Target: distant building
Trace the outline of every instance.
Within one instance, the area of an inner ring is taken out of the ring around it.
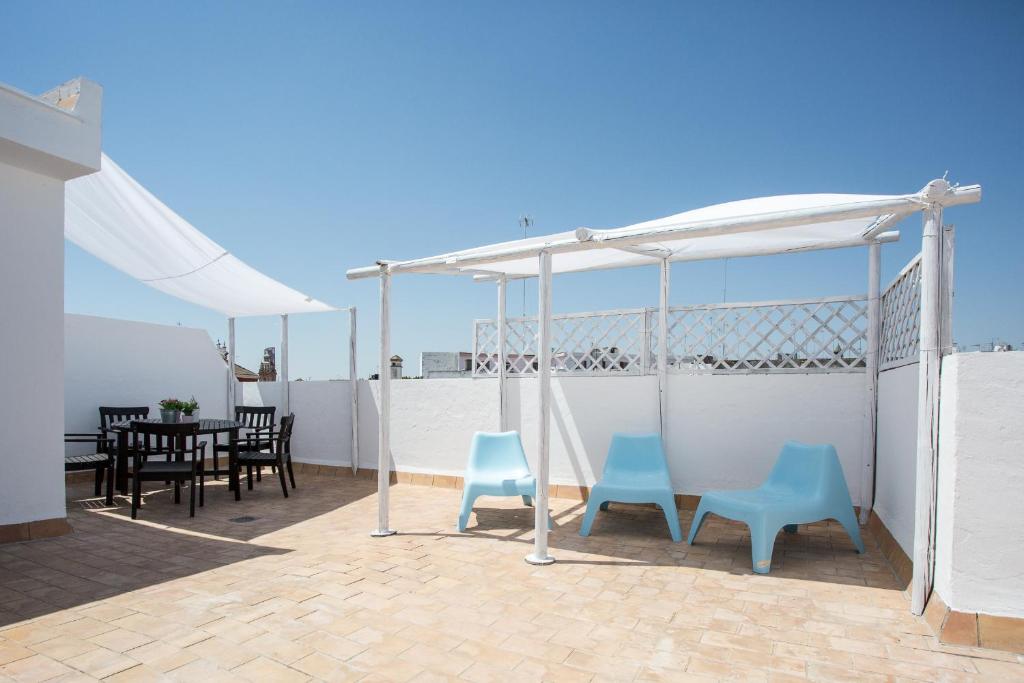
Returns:
[[[401,379],[403,375],[403,360],[399,355],[395,355],[390,358],[390,377],[393,379]]]
[[[265,349],[264,362],[266,362],[266,350],[271,351],[270,368],[273,372],[274,379],[265,380],[261,377],[264,370],[263,363],[261,363],[259,374],[235,362],[234,369],[235,379],[240,382],[276,381],[276,368],[273,367],[274,359],[273,348]],[[227,363],[228,359],[228,350],[226,345],[222,341],[218,340],[216,347],[222,359]]]
[[[472,352],[421,352],[421,374],[424,379],[437,378],[468,377],[472,375]]]
[[[268,382],[273,382],[277,381],[276,359],[276,352],[274,347],[265,347],[263,359],[259,367],[259,381]]]

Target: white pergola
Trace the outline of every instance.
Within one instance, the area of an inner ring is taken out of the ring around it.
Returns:
[[[866,521],[873,496],[879,336],[880,245],[900,237],[892,228],[911,213],[923,213],[920,342],[919,419],[917,433],[917,481],[912,611],[921,614],[933,581],[940,316],[940,237],[944,207],[981,201],[981,186],[953,186],[939,178],[913,194],[887,195],[815,194],[760,198],[715,205],[625,227],[603,230],[586,228],[403,261],[379,261],[376,265],[347,271],[348,279],[380,278],[380,404],[378,470],[378,523],[373,536],[390,536],[388,494],[390,474],[390,300],[392,275],[411,273],[453,274],[498,281],[498,380],[501,430],[507,429],[505,288],[509,279],[538,277],[538,357],[539,425],[534,548],[525,561],[537,565],[552,564],[547,535],[549,480],[551,345],[551,287],[553,274],[658,264],[660,269],[659,328],[667,331],[671,263],[864,246],[869,251],[868,336],[866,360],[865,417],[861,477],[863,496],[860,521]],[[668,335],[661,333],[657,352],[662,434],[666,430]]]
[[[352,472],[358,468],[358,406],[356,386],[356,307],[338,308],[312,298],[252,268],[201,232],[163,203],[106,155],[102,154],[100,171],[65,184],[65,237],[86,251],[146,285],[175,297],[219,312],[228,318],[227,413],[228,418],[237,404],[234,373],[236,353],[235,319],[239,317],[279,315],[281,323],[281,356],[282,414],[290,413],[288,315],[300,313],[347,312],[349,319],[349,377],[352,384],[351,413]]]

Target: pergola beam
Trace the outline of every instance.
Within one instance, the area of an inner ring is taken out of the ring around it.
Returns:
[[[542,251],[552,254],[567,253],[599,248],[619,248],[661,242],[762,231],[852,219],[911,213],[932,205],[947,206],[980,201],[981,186],[951,187],[944,181],[932,181],[920,193],[830,206],[791,210],[736,217],[662,225],[656,228],[630,228],[606,231],[597,231],[585,228],[578,229],[573,237],[562,237],[547,243],[532,241],[528,244],[516,244],[464,253],[453,253],[419,259],[390,263],[388,268],[391,273],[423,273],[448,271],[465,268],[477,268],[490,264],[536,257]],[[377,268],[357,268],[346,272],[349,280],[377,276]],[[719,258],[723,256],[702,256],[700,258]]]
[[[280,377],[282,385],[282,416],[290,414],[290,388],[289,379],[288,318],[288,314],[282,314],[281,319],[281,370]]]
[[[507,278],[502,276],[498,278],[497,292],[498,296],[498,360],[499,418],[499,432],[508,432],[508,409],[506,357],[507,353]]]

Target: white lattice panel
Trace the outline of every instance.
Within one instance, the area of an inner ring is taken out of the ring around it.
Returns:
[[[864,297],[836,297],[824,299],[674,307],[669,310],[669,371],[697,373],[775,373],[864,372],[868,305]],[[654,308],[554,316],[552,320],[553,355],[552,368],[555,373],[580,375],[643,374],[657,371],[658,313]],[[507,321],[506,361],[509,376],[524,376],[536,373],[537,322],[535,318],[514,318]],[[498,371],[498,329],[494,320],[478,320],[474,327],[474,377],[496,376]]]
[[[557,373],[594,375],[615,374],[642,374],[644,367],[644,309],[562,315],[552,316],[552,370]],[[506,335],[506,363],[509,377],[536,374],[537,322],[535,318],[515,318],[507,320]],[[480,320],[475,323],[473,376],[496,376],[498,369],[498,337],[496,320]]]
[[[919,356],[921,259],[919,255],[912,259],[882,294],[880,303],[881,313],[881,335],[879,351],[879,367],[883,369],[917,361]]]
[[[668,318],[669,332],[668,359],[670,371],[701,373],[859,372],[864,370],[867,320],[867,303],[865,297],[838,297],[826,299],[671,307]],[[652,318],[652,368],[656,370],[658,337],[657,318],[655,314]]]

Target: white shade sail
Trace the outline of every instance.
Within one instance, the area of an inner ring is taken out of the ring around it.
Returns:
[[[662,261],[688,261],[859,246],[897,239],[899,234],[888,230],[907,215],[920,211],[932,202],[947,205],[978,201],[980,187],[951,187],[944,181],[934,181],[919,192],[902,195],[804,194],[756,198],[714,205],[616,229],[599,230],[590,228],[488,245],[415,260],[388,262],[390,273],[419,272],[536,277],[538,270],[537,253],[544,250],[552,254],[552,272],[561,273],[647,265]],[[372,267],[349,270],[349,278],[376,276],[378,268]]]
[[[303,294],[255,270],[206,236],[164,204],[104,154],[100,172],[65,183],[65,238],[110,265],[151,287],[176,297],[220,312],[230,317],[333,311],[337,309]]]

